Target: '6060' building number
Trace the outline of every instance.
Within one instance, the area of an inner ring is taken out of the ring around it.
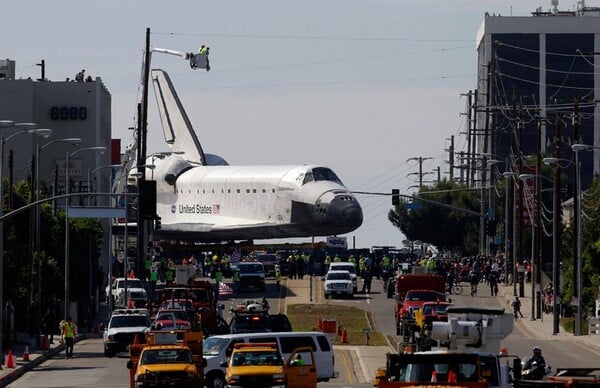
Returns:
[[[64,106],[62,107],[52,107],[50,114],[52,120],[87,120],[87,107],[68,107]]]

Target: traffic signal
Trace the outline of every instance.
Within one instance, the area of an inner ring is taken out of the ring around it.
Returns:
[[[139,210],[141,219],[150,220],[154,219],[156,215],[156,204],[157,200],[156,187],[156,181],[150,180],[143,180],[138,182],[140,184],[139,191]]]
[[[400,200],[399,189],[392,189],[392,204],[393,206],[397,206],[400,205]]]
[[[161,217],[157,216],[154,221],[154,230],[158,230],[161,229]]]

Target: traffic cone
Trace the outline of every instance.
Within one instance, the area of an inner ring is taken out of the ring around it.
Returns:
[[[28,346],[26,346],[24,351],[23,354],[22,360],[25,361],[30,361],[29,354],[29,350]]]
[[[342,330],[341,341],[342,344],[346,344],[348,343],[347,336],[347,331],[344,327]]]
[[[135,306],[132,299],[129,299],[127,304],[127,308],[130,309],[134,309],[135,307]]]
[[[14,357],[12,352],[13,351],[9,349],[8,353],[6,357],[6,361],[5,364],[7,368],[15,368],[15,364]]]
[[[437,382],[437,372],[438,371],[434,370],[432,372],[431,378],[431,382]]]
[[[48,350],[49,346],[48,339],[48,337],[46,333],[43,337],[41,346],[43,351]]]

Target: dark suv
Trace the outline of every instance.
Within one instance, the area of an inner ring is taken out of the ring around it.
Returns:
[[[243,333],[272,332],[292,332],[292,326],[286,314],[273,314],[271,315],[264,312],[235,312],[230,323],[230,329],[232,334]]]

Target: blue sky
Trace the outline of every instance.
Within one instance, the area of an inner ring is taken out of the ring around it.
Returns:
[[[211,72],[193,71],[186,62],[175,56],[154,53],[152,67],[168,71],[206,152],[220,155],[231,164],[322,164],[333,168],[350,190],[389,193],[394,187],[409,195],[419,166],[408,159],[420,156],[430,158],[424,165],[424,171],[447,170],[449,138],[454,134],[457,151],[466,148],[464,129],[465,93],[476,87],[475,35],[486,12],[510,16],[528,16],[539,6],[548,11],[551,0],[340,0],[175,1],[133,0],[42,1],[20,0],[4,4],[0,56],[17,61],[17,78],[39,77],[39,60],[46,59],[46,78],[57,81],[72,78],[83,67],[92,77],[100,76],[112,95],[112,137],[123,139],[123,146],[133,141],[128,127],[133,127],[140,82],[142,54],[147,26],[151,29],[152,46],[194,52],[202,43],[211,46]],[[346,236],[359,246],[386,245],[400,246],[404,236],[386,220],[392,199],[385,197],[360,195],[366,218],[362,227]],[[148,153],[167,150],[163,141],[154,98],[151,94]],[[574,0],[561,1],[560,9],[573,9]]]

